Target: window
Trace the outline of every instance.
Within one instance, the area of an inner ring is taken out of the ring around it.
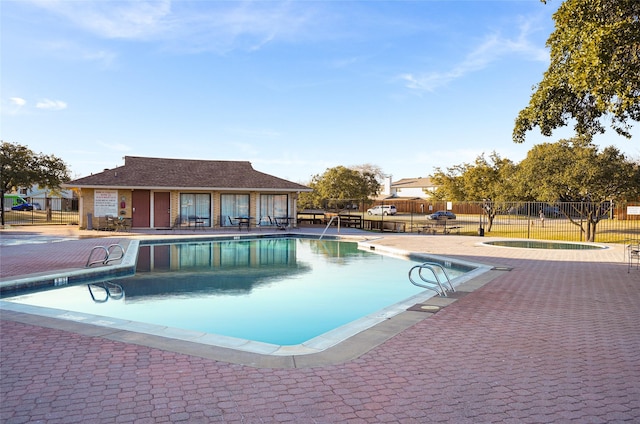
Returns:
[[[211,226],[211,198],[210,194],[204,193],[180,193],[180,225],[199,225],[209,227]]]
[[[260,198],[260,219],[268,216],[274,218],[288,217],[288,210],[287,206],[288,200],[288,196],[285,194],[263,194]]]
[[[221,226],[230,226],[231,224],[229,218],[233,219],[237,217],[249,217],[249,194],[221,194]]]

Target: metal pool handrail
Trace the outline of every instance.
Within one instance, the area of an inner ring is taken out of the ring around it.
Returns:
[[[86,262],[85,267],[89,267],[93,265],[99,264],[103,264],[105,265],[112,261],[118,260],[123,258],[125,253],[125,249],[119,244],[112,244],[107,247],[101,246],[97,246],[93,247]],[[104,256],[102,259],[91,261],[93,254],[96,250],[104,250]],[[115,253],[119,253],[119,256],[111,256]]]
[[[334,218],[338,217],[338,231],[339,233],[340,224],[340,220],[339,215],[335,215],[331,217],[327,225],[319,238],[320,239],[322,239],[329,227],[332,223],[334,219]]]
[[[409,271],[408,276],[411,283],[419,287],[425,288],[436,292],[439,296],[446,297],[448,291],[455,292],[455,290],[445,269],[441,264],[434,262],[426,262],[412,267]],[[426,269],[430,270],[436,281],[432,281],[425,278],[421,272]],[[436,269],[439,269],[445,277],[449,287],[448,289],[441,281]],[[418,274],[423,283],[417,282],[412,278],[412,274],[417,268]]]
[[[88,289],[91,297],[94,302],[99,303],[103,303],[108,301],[109,299],[120,300],[124,297],[124,291],[123,287],[119,284],[108,281],[98,283],[91,283],[86,285]],[[91,287],[98,288],[104,290],[105,294],[104,299],[100,299],[96,297]]]

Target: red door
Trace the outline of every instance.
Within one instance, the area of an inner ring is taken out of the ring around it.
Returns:
[[[154,257],[154,270],[162,270],[166,271],[170,270],[171,264],[171,253],[169,245],[153,245]]]
[[[168,228],[171,226],[170,219],[170,192],[154,192],[154,228]]]
[[[150,228],[150,190],[134,190],[132,193],[132,227],[143,228]]]

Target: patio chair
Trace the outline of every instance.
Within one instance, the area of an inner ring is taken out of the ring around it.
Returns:
[[[274,224],[270,216],[264,216],[260,218],[257,224],[257,227],[261,228],[264,227],[272,227]]]
[[[231,226],[238,226],[238,230],[240,230],[243,226],[247,228],[248,232],[250,229],[250,218],[239,217],[233,218],[230,216],[228,216],[228,219]]]
[[[119,218],[110,215],[106,215],[105,218],[105,222],[106,222],[104,230],[109,231],[116,231],[117,229],[117,219]]]
[[[278,221],[278,218],[274,218],[274,220],[273,222],[278,229],[282,230],[286,230],[288,227],[288,220],[286,219],[280,219],[280,221]]]
[[[180,229],[183,227],[184,223],[183,217],[180,215],[178,215],[175,219],[173,224],[172,229]]]

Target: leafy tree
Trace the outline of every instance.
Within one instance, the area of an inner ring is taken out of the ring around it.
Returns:
[[[381,167],[373,164],[367,163],[360,165],[353,165],[348,168],[359,172],[364,175],[364,174],[368,174],[373,175],[378,182],[383,181],[386,176]]]
[[[543,135],[550,136],[553,130],[567,125],[569,120],[575,121],[575,133],[580,136],[589,136],[606,131],[601,121],[605,116],[611,119],[611,127],[619,134],[630,138],[630,120],[640,120],[640,0],[565,0],[554,15],[555,30],[546,42],[550,50],[550,65],[534,92],[527,107],[518,113],[512,139],[518,143],[524,142],[526,132],[538,127]]]
[[[487,231],[491,231],[492,226],[495,216],[506,208],[506,201],[513,199],[513,179],[516,167],[511,160],[502,158],[494,151],[487,160],[483,154],[477,157],[473,164],[463,164],[448,168],[446,172],[439,168],[435,169],[435,174],[431,177],[435,184],[439,187],[434,194],[435,198],[442,199],[476,201],[482,201],[484,210],[488,217],[488,224]]]
[[[612,206],[611,201],[625,200],[629,198],[634,198],[640,194],[640,167],[628,159],[613,146],[607,147],[601,151],[586,138],[575,139],[537,145],[529,151],[527,156],[519,165],[518,177],[520,192],[528,193],[531,198],[548,202],[576,202],[570,211],[562,211],[574,224],[580,227],[587,241],[595,241],[596,228],[598,223]],[[575,221],[574,216],[580,217],[585,220]]]
[[[70,180],[69,171],[65,163],[60,159],[52,155],[46,155],[41,153],[37,154],[25,146],[2,141],[0,152],[0,194],[3,198],[5,193],[9,193],[20,188],[25,188],[36,185],[42,188],[49,188],[55,190],[60,188],[61,184]],[[1,218],[1,224],[5,225],[4,212],[4,208],[0,208]]]
[[[327,169],[322,175],[315,175],[309,185],[313,189],[313,193],[302,193],[298,202],[299,207],[303,208],[314,207],[330,207],[341,208],[348,204],[354,200],[360,200],[364,201],[370,197],[378,194],[380,190],[381,186],[374,174],[368,171],[360,171],[342,166]]]

